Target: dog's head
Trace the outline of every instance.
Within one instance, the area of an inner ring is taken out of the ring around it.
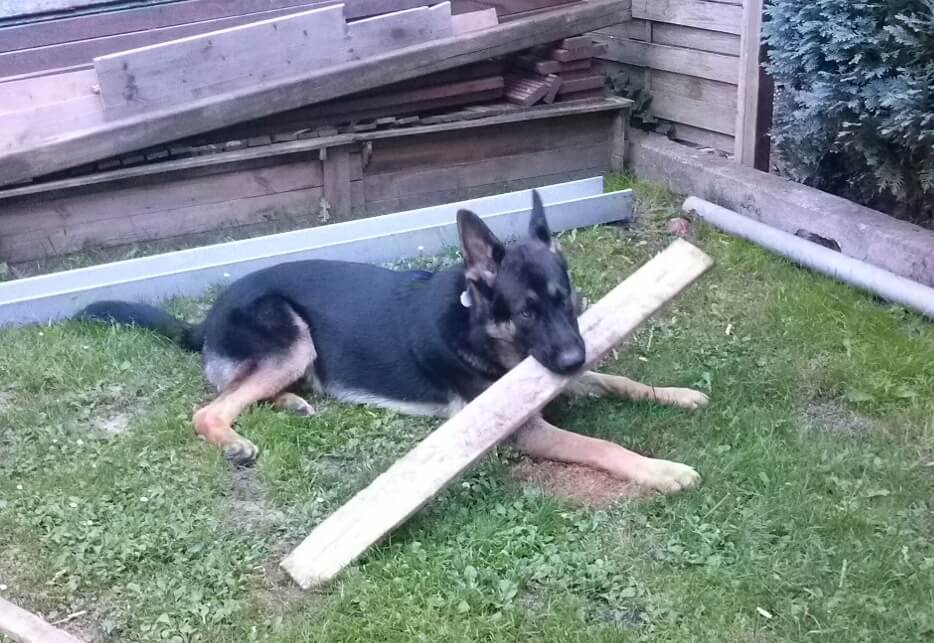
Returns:
[[[477,215],[467,210],[458,211],[457,221],[465,265],[466,289],[463,303],[469,307],[475,327],[482,327],[488,336],[519,357],[531,355],[549,370],[561,374],[571,374],[580,369],[585,361],[585,346],[578,327],[575,291],[570,281],[566,261],[551,234],[540,197],[533,190],[533,205],[528,237],[508,246],[501,243]]]

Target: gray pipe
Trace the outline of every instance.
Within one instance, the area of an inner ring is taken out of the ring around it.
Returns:
[[[784,257],[798,264],[913,310],[934,319],[934,289],[782,231],[771,227],[694,196],[685,199],[682,210],[696,213],[700,218],[723,231],[749,241]]]

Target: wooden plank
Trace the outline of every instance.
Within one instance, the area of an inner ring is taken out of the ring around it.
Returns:
[[[591,58],[594,54],[594,49],[592,45],[586,45],[575,49],[557,48],[551,51],[551,58],[562,63],[569,63],[575,61],[583,60]]]
[[[740,49],[740,36],[732,34],[663,23],[657,23],[653,25],[652,42],[664,45],[676,46],[738,57]]]
[[[632,65],[667,71],[734,84],[737,84],[739,76],[739,60],[735,57],[668,46],[621,39],[595,34],[594,39],[608,48],[604,58]]]
[[[656,116],[660,118],[690,125],[715,132],[732,136],[735,131],[736,124],[735,111],[717,107],[706,101],[689,98],[679,94],[674,94],[652,88],[652,108]]]
[[[23,609],[0,597],[0,634],[7,636],[18,643],[82,643],[82,641],[66,632],[51,625],[36,615]]]
[[[494,183],[507,177],[517,179],[556,174],[583,168],[601,167],[607,170],[609,165],[609,150],[604,136],[604,142],[572,148],[561,148],[558,153],[554,150],[502,156],[445,167],[429,168],[416,171],[406,170],[365,176],[363,180],[367,202],[385,200],[414,194]]]
[[[347,26],[350,50],[350,59],[360,59],[434,39],[452,36],[452,22],[450,10],[450,2],[446,1],[430,7],[420,7],[365,19],[352,22]]]
[[[340,0],[182,0],[169,3],[57,19],[49,21],[0,28],[0,52],[12,51],[150,30],[216,19],[249,15],[278,10],[296,12],[340,3]],[[427,5],[427,0],[341,0],[345,6],[345,18],[355,19]]]
[[[536,10],[549,9],[568,3],[576,2],[578,0],[480,0],[480,4],[490,7],[494,7],[499,17]]]
[[[138,242],[164,239],[277,220],[294,219],[305,220],[318,211],[322,194],[321,186],[286,192],[234,199],[206,205],[200,205],[175,209],[156,217],[148,213],[104,220],[91,221],[79,227],[43,231],[0,237],[0,254],[12,262],[28,261],[48,256],[57,256],[80,251],[88,246],[109,247]]]
[[[192,104],[181,105],[144,115],[120,119],[102,126],[14,150],[0,150],[0,185],[10,183],[157,144],[308,104],[312,100],[317,102],[502,55],[578,33],[586,32],[620,21],[626,5],[621,0],[590,0],[561,10],[543,14],[480,31],[422,44],[388,53],[366,61],[357,61],[327,69],[319,69],[282,81],[261,84],[230,95],[215,95]]]
[[[619,173],[625,171],[625,164],[627,157],[629,115],[624,113],[619,113],[614,116],[613,121],[610,143],[610,169],[615,172]]]
[[[92,95],[97,84],[97,78],[94,70],[88,69],[52,76],[45,76],[0,83],[0,115],[29,110],[49,104]]]
[[[562,82],[557,93],[560,96],[591,90],[602,89],[606,83],[606,75],[603,73],[574,78],[562,77]]]
[[[554,74],[550,74],[545,77],[544,81],[548,86],[548,91],[542,100],[543,103],[549,104],[554,102],[562,85],[562,80],[560,76]]]
[[[760,87],[763,83],[764,72],[761,67],[763,48],[761,41],[761,33],[763,0],[747,0],[743,8],[743,32],[739,65],[738,105],[735,117],[735,129],[736,135],[734,153],[736,158],[741,164],[765,171],[769,170],[768,128],[770,124],[760,123],[759,100],[763,98],[771,104],[771,96],[760,97]]]
[[[452,16],[452,25],[453,33],[458,35],[477,30],[488,28],[499,24],[495,7],[456,15]]]
[[[742,31],[742,10],[740,6],[705,0],[682,0],[662,2],[658,0],[633,0],[632,11],[634,17],[648,20],[729,33],[739,35]]]
[[[225,173],[199,177],[175,176],[171,180],[153,181],[140,185],[126,185],[101,189],[74,191],[69,195],[44,194],[5,203],[0,218],[0,239],[9,244],[14,243],[11,239],[27,234],[29,240],[55,229],[78,229],[93,222],[109,222],[138,214],[159,217],[176,209],[210,205],[236,199],[242,199],[321,186],[323,182],[321,162],[304,160],[264,168],[229,171]]]
[[[372,148],[367,169],[368,178],[385,173],[406,172],[416,169],[434,169],[459,165],[501,157],[540,152],[560,152],[564,148],[575,148],[606,143],[613,113],[602,112],[593,114],[582,114],[555,119],[544,119],[490,126],[470,135],[468,141],[464,131],[459,129],[412,137],[399,137],[372,142]]]
[[[151,165],[102,172],[78,178],[50,181],[0,190],[0,204],[23,196],[64,192],[101,184],[112,184],[127,181],[156,181],[166,179],[178,174],[189,174],[255,160],[302,155],[324,148],[356,143],[417,136],[483,127],[511,125],[515,128],[540,120],[628,109],[633,102],[619,97],[607,97],[601,101],[583,105],[552,105],[523,108],[506,103],[477,107],[431,119],[422,119],[423,125],[404,129],[357,132],[270,145],[265,147],[242,149],[198,157],[182,158]]]
[[[506,77],[505,96],[509,102],[525,106],[530,106],[544,99],[551,89],[550,84],[542,81],[520,76],[512,75]]]
[[[532,197],[526,192],[504,194],[405,213],[301,230],[134,259],[53,274],[0,283],[0,325],[44,322],[73,314],[91,302],[109,298],[156,302],[171,296],[198,296],[211,286],[284,261],[307,259],[339,259],[378,263],[444,251],[448,243],[456,243],[456,227],[451,223],[457,207],[468,207],[486,219],[494,230],[506,238],[527,226],[525,215],[519,220],[515,213],[528,207]],[[539,192],[549,211],[549,224],[554,232],[632,218],[632,191],[603,194],[603,179],[598,177],[544,188]]]
[[[731,84],[708,80],[691,76],[658,70],[654,70],[651,79],[650,90],[664,92],[674,96],[680,96],[704,103],[714,108],[718,111],[728,113],[732,116],[736,112],[737,102],[736,86]]]
[[[33,109],[6,114],[1,117],[3,126],[0,130],[0,149],[11,149],[41,142],[71,132],[105,125],[105,118],[102,104],[99,95],[91,94],[69,100],[40,105]]]
[[[281,565],[300,586],[306,589],[323,584],[335,578],[339,572],[402,523],[486,453],[537,413],[573,379],[550,372],[532,358],[527,358],[436,430],[312,531],[310,535],[283,560]],[[581,315],[579,326],[586,345],[586,367],[595,363],[697,279],[713,264],[710,258],[688,242],[678,239]]]
[[[592,65],[592,59],[585,59],[563,63],[559,61],[551,59],[542,60],[532,55],[522,55],[514,58],[511,62],[516,66],[527,71],[542,75],[557,74],[575,71],[581,71],[589,69]]]
[[[605,27],[595,31],[594,33],[619,38],[628,38],[636,40],[646,40],[645,34],[647,21],[634,18],[630,20]]]
[[[14,2],[8,2],[0,3],[0,18],[19,17],[88,7],[108,3],[114,0],[18,0]]]
[[[211,94],[229,92],[294,75],[304,70],[336,65],[350,59],[342,6],[338,5],[267,20],[99,57],[94,62],[105,110],[115,116],[130,114],[195,100]]]
[[[680,123],[675,123],[674,130],[672,136],[675,140],[684,141],[697,145],[726,152],[731,153],[734,147],[734,137]]]
[[[351,174],[350,151],[348,145],[329,149],[327,158],[323,163],[323,175],[324,181],[323,196],[327,201],[331,220],[338,221],[346,219],[352,212],[351,185]]]

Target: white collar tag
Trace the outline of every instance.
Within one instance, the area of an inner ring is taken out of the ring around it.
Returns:
[[[461,294],[459,299],[463,307],[468,308],[472,307],[472,300],[469,291],[465,289]]]

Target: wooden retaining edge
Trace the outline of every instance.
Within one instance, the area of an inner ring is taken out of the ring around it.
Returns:
[[[33,194],[57,192],[92,185],[188,171],[196,168],[230,164],[257,159],[298,154],[356,143],[406,136],[412,136],[479,127],[484,127],[540,119],[628,109],[632,104],[632,100],[616,97],[608,97],[585,102],[534,106],[529,108],[503,104],[502,111],[490,116],[481,116],[441,123],[363,132],[354,132],[267,145],[228,152],[224,152],[96,173],[86,176],[38,183],[4,189],[0,188],[0,200]]]
[[[83,643],[83,641],[62,630],[55,627],[34,614],[23,609],[0,597],[0,634],[7,636],[19,643]]]
[[[112,298],[154,302],[171,296],[197,296],[216,283],[226,283],[258,269],[287,261],[316,258],[378,263],[436,253],[459,243],[454,216],[459,207],[473,209],[502,239],[526,235],[527,218],[531,210],[531,190],[525,190],[496,196],[255,238],[13,281],[0,284],[0,326],[42,323],[71,315],[95,300]],[[603,179],[598,177],[538,189],[548,209],[549,224],[556,231],[631,219],[633,195],[629,190],[603,194]]]
[[[437,429],[315,528],[280,564],[304,590],[331,581],[348,565],[416,512],[447,485],[556,397],[573,378],[552,373],[529,356]],[[698,278],[712,265],[712,259],[694,246],[680,239],[649,261],[580,316],[579,324],[587,355],[583,370],[596,362]]]
[[[436,40],[358,61],[337,65],[292,78],[258,84],[252,87],[118,120],[6,151],[0,158],[0,185],[13,183],[93,161],[298,107],[521,50],[534,45],[593,30],[627,19],[631,16],[629,0],[590,0],[558,11],[537,15],[478,31]]]

